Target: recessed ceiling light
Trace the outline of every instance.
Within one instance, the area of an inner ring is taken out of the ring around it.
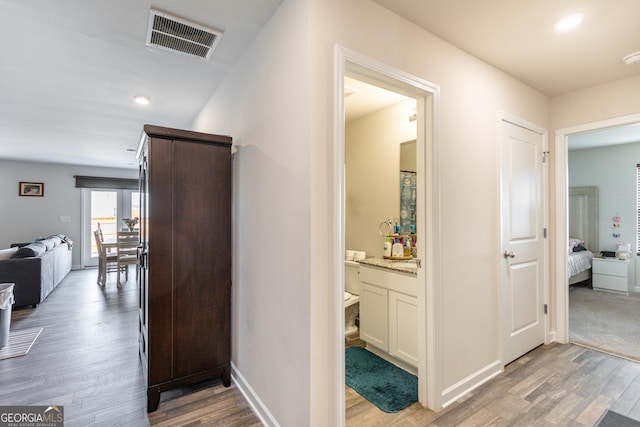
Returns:
[[[640,51],[638,51],[627,55],[622,59],[623,61],[626,65],[630,65],[640,63]]]
[[[579,25],[582,21],[585,15],[581,13],[575,13],[564,17],[557,21],[555,25],[555,29],[560,32],[564,32],[573,29]]]
[[[134,101],[138,104],[142,105],[146,105],[149,104],[150,100],[149,97],[142,95],[138,95],[134,96]]]

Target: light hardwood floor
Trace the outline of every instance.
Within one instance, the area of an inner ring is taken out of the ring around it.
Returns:
[[[0,361],[0,405],[64,405],[66,426],[257,426],[261,425],[235,386],[225,388],[216,380],[192,389],[164,393],[158,411],[147,415],[145,407],[146,396],[138,354],[137,291],[133,277],[119,289],[115,286],[115,275],[109,275],[106,290],[95,284],[97,270],[72,271],[40,307],[14,310],[12,314],[12,329],[45,328],[27,356]],[[504,373],[445,410],[435,413],[415,404],[395,414],[385,414],[346,386],[347,426],[591,426],[607,408],[640,420],[640,365],[632,362],[573,345],[555,344],[538,348],[507,366]]]
[[[508,365],[503,373],[454,404],[437,413],[426,410],[417,403],[395,414],[384,414],[347,387],[347,425],[354,426],[558,426],[593,426],[608,407],[624,415],[640,420],[640,364],[570,344],[553,344],[539,347]]]
[[[97,268],[71,272],[38,308],[13,309],[11,329],[15,330],[42,327],[42,332],[27,355],[0,361],[0,405],[63,405],[65,413],[65,426],[170,426],[198,425],[203,426],[262,426],[238,390],[233,385],[227,389],[218,381],[207,382],[190,393],[181,390],[163,393],[159,409],[151,414],[146,413],[146,393],[138,351],[138,294],[134,274],[129,274],[129,280],[117,289],[115,272],[108,275],[106,289],[96,285]]]

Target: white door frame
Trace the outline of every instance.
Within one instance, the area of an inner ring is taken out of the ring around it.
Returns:
[[[416,99],[417,103],[417,159],[419,175],[422,167],[423,181],[418,183],[418,198],[421,202],[417,210],[418,231],[430,239],[418,239],[418,252],[423,261],[423,266],[418,271],[418,301],[419,319],[418,330],[419,340],[418,344],[419,360],[418,372],[419,384],[419,402],[431,409],[440,409],[442,405],[442,357],[441,353],[442,343],[440,296],[440,259],[438,255],[441,251],[439,186],[438,127],[440,90],[438,86],[371,59],[341,46],[335,47],[334,89],[335,104],[334,113],[334,198],[335,202],[334,217],[334,244],[332,257],[334,266],[332,298],[333,312],[340,313],[338,321],[335,325],[331,342],[333,346],[332,357],[335,363],[334,379],[335,391],[336,425],[341,426],[345,424],[344,364],[344,318],[343,299],[345,237],[344,152],[345,148],[344,133],[344,78],[348,75],[368,78],[377,85]]]
[[[569,312],[568,304],[569,300],[568,294],[567,259],[568,255],[566,249],[568,234],[568,137],[573,134],[596,130],[611,127],[631,124],[640,122],[640,113],[616,118],[593,122],[565,128],[557,129],[555,133],[555,237],[555,257],[556,261],[555,276],[555,308],[554,312],[556,321],[555,341],[566,344],[569,340],[569,324],[568,320]]]

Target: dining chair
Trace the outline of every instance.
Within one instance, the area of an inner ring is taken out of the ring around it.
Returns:
[[[120,276],[123,271],[125,276],[125,281],[128,281],[128,265],[139,265],[138,257],[139,235],[137,231],[122,231],[117,233],[117,252],[116,256],[117,260],[117,282],[119,287],[121,284]],[[137,266],[136,268],[136,278],[138,273]]]
[[[117,261],[117,253],[108,253],[107,249],[102,238],[102,234],[100,229],[94,230],[94,236],[98,254],[98,276],[97,283],[102,286],[104,286],[106,282],[106,276],[108,272],[113,272],[118,268]]]

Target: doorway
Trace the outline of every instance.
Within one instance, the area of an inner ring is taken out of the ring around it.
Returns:
[[[640,360],[640,340],[635,338],[640,335],[640,316],[636,316],[640,302],[640,294],[636,285],[637,258],[638,166],[640,159],[640,123],[612,126],[567,135],[567,189],[569,196],[567,216],[569,243],[576,246],[568,255],[567,271],[569,279],[568,300],[568,341],[634,360]],[[616,256],[622,245],[630,247],[621,256],[623,260],[616,257],[598,258],[600,251],[608,251]],[[594,257],[589,264],[579,263],[585,256]],[[580,271],[585,268],[586,276]]]
[[[441,408],[440,393],[435,392],[440,380],[435,367],[441,362],[435,349],[438,341],[436,322],[439,308],[435,305],[439,270],[437,266],[437,255],[440,243],[437,190],[438,186],[437,137],[436,119],[438,108],[439,87],[343,48],[339,47],[337,51],[336,84],[336,96],[337,100],[334,157],[334,200],[338,201],[335,212],[336,224],[334,253],[334,302],[335,312],[340,314],[335,330],[334,355],[336,362],[336,406],[343,417],[339,425],[344,424],[345,393],[344,376],[345,353],[344,332],[344,285],[345,225],[345,179],[344,172],[345,150],[345,109],[344,104],[345,76],[415,99],[416,105],[416,155],[417,177],[416,194],[418,242],[417,249],[423,267],[418,269],[418,393],[421,404],[432,409]],[[377,227],[372,232],[378,234]],[[420,237],[429,236],[428,240]]]
[[[98,266],[98,255],[93,232],[99,228],[103,231],[104,241],[115,241],[117,231],[121,230],[123,226],[121,219],[127,217],[140,217],[139,192],[131,190],[113,189],[98,189],[82,188],[82,266],[87,267]]]
[[[555,290],[556,308],[554,313],[556,320],[556,341],[563,343],[569,342],[569,290],[567,274],[568,262],[567,242],[569,237],[568,232],[568,191],[569,187],[568,176],[568,149],[570,136],[606,128],[628,125],[640,122],[640,114],[626,116],[556,130],[555,149],[555,202],[556,206],[555,213],[556,234],[554,244],[556,265],[555,272]]]

